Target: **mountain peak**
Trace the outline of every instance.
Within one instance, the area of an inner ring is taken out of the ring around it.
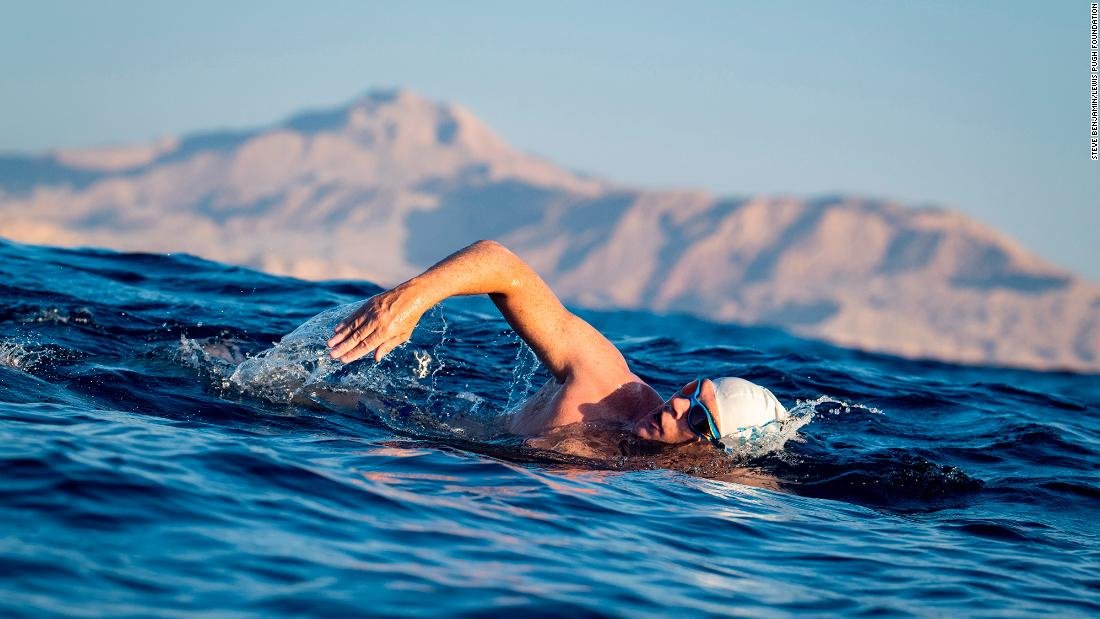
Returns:
[[[353,99],[347,107],[392,105],[397,106],[410,106],[430,103],[428,99],[409,89],[400,87],[390,88],[376,88],[368,88],[364,93]]]
[[[364,146],[405,149],[429,147],[457,148],[479,157],[493,157],[510,154],[511,149],[471,113],[457,106],[430,100],[407,89],[372,89],[344,105],[295,115],[285,122],[283,127],[305,134],[342,133]]]
[[[332,108],[310,111],[293,116],[275,130],[289,130],[311,141],[318,150],[344,151],[354,147],[365,168],[377,170],[383,181],[443,178],[473,171],[484,178],[497,180],[511,178],[539,185],[559,187],[586,194],[602,190],[603,182],[581,178],[550,163],[513,149],[472,113],[460,106],[432,100],[407,89],[372,89],[344,104]]]

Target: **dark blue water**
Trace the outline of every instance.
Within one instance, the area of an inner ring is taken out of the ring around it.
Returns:
[[[314,337],[333,319],[322,315],[275,348],[273,344],[317,314],[376,293],[367,282],[298,282],[188,257],[48,249],[0,243],[0,615],[301,615],[550,613],[576,615],[1093,615],[1100,613],[1100,553],[1095,524],[1100,514],[1100,380],[1095,376],[955,366],[865,354],[791,338],[779,332],[640,313],[583,313],[618,344],[637,373],[666,393],[696,375],[740,375],[769,387],[804,423],[781,450],[721,455],[736,467],[752,467],[778,490],[712,480],[716,464],[638,456],[583,461],[532,450],[493,431],[491,425],[547,377],[487,302],[461,299],[427,316],[413,342],[375,366],[366,361],[341,368],[325,361]],[[310,394],[315,387],[359,391],[370,406],[327,408]]]

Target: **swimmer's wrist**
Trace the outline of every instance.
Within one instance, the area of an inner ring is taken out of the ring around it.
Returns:
[[[433,284],[426,273],[414,277],[399,285],[403,296],[407,296],[410,302],[421,309],[422,313],[451,296],[444,294],[439,290],[439,286]]]

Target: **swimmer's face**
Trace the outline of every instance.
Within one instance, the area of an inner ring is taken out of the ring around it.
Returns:
[[[685,385],[657,409],[637,420],[633,432],[643,439],[668,443],[685,443],[700,440],[699,436],[689,428],[688,413],[691,407],[690,396],[695,392],[696,380]],[[712,412],[718,411],[713,382],[704,378],[698,400]]]

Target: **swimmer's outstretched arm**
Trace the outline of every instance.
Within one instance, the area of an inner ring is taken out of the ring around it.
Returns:
[[[532,268],[500,243],[482,240],[458,251],[417,276],[370,299],[336,328],[334,336],[328,341],[331,356],[347,363],[373,352],[377,362],[395,347],[408,340],[422,315],[435,305],[450,296],[488,294],[512,328],[523,338],[558,381],[564,382],[582,368],[586,373],[629,372],[623,356],[605,337],[583,320],[567,310],[550,288]]]

